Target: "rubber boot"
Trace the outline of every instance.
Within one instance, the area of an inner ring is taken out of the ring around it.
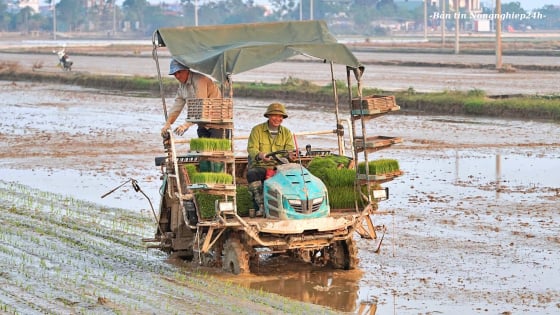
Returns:
[[[254,181],[249,184],[248,189],[249,192],[254,201],[258,207],[257,211],[255,212],[256,216],[263,216],[264,214],[264,205],[263,190],[262,183],[259,181]]]

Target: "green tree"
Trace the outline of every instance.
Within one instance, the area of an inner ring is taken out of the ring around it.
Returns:
[[[133,24],[138,24],[137,27],[139,30],[145,29],[144,21],[145,23],[145,18],[151,14],[150,9],[151,7],[147,0],[125,0],[123,3],[123,8],[125,19],[129,21]],[[133,28],[137,28],[134,25]]]
[[[521,6],[520,2],[511,2],[509,3],[503,3],[501,6],[501,10],[502,14],[508,14],[513,15],[517,14],[521,15],[525,15],[528,13]],[[523,29],[526,25],[524,20],[517,18],[502,19],[502,26],[503,30],[507,30],[511,27],[515,29]]]
[[[534,16],[529,22],[532,27],[538,29],[556,29],[556,30],[560,29],[560,7],[552,5],[547,5],[542,8],[534,11]]]
[[[212,1],[198,8],[198,21],[199,25],[215,25],[222,24],[222,21],[229,15],[229,11],[227,7],[224,2],[216,2]]]
[[[259,6],[256,6],[252,0],[250,0],[245,2],[241,0],[227,0],[225,2],[226,6],[230,13],[223,21],[223,24],[250,23],[263,21],[264,17],[265,9]]]
[[[61,31],[74,31],[83,30],[84,27],[87,20],[86,15],[85,3],[83,1],[67,0],[62,0],[56,4],[56,9],[57,29]]]
[[[7,11],[7,5],[4,0],[0,0],[0,30],[3,31],[8,31],[10,25],[12,21],[12,17],[11,16]]]
[[[350,14],[350,18],[354,23],[356,32],[360,34],[371,34],[370,29],[372,18],[376,15],[376,11],[375,6],[366,5],[360,4],[353,5],[353,9]]]
[[[165,15],[163,10],[160,5],[153,5],[155,6],[150,6],[146,9],[148,13],[145,14],[144,21],[144,29],[147,34],[150,34],[156,29],[161,27],[184,26],[185,16],[177,16]]]
[[[32,19],[32,15],[34,15],[34,10],[30,7],[27,6],[23,8],[19,10],[19,11],[15,16],[15,21],[17,25],[17,29],[22,32],[27,33],[31,30],[30,27],[30,20]]]

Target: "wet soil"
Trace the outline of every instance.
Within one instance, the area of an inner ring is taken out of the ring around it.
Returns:
[[[503,56],[503,63],[509,65],[514,72],[501,72],[491,67],[495,62],[495,57],[487,55],[464,55],[428,53],[409,54],[405,53],[369,52],[356,52],[357,58],[366,65],[363,81],[365,87],[389,91],[399,91],[413,89],[418,92],[426,92],[483,90],[489,95],[541,95],[558,94],[557,83],[560,79],[560,56]],[[110,75],[157,76],[157,69],[151,57],[151,51],[144,47],[141,51],[132,49],[118,53],[114,52],[111,47],[93,46],[85,53],[81,47],[71,47],[67,49],[74,63],[73,71],[83,73],[97,73]],[[239,74],[234,74],[233,80],[239,82],[250,82],[279,83],[290,76],[307,80],[322,86],[332,83],[330,68],[318,61],[305,58],[298,58],[298,62],[279,62]],[[25,70],[30,70],[35,66],[42,65],[34,71],[43,72],[58,72],[56,56],[49,52],[53,47],[43,48],[43,53],[6,53],[11,50],[1,46],[0,61],[15,61]],[[165,49],[158,53],[162,76],[166,76],[170,56]],[[335,66],[336,80],[347,80],[343,67]],[[550,71],[537,71],[548,67],[552,67]],[[80,51],[76,55],[72,55],[72,49]]]
[[[170,313],[263,314],[289,313],[312,314],[334,312],[367,314],[427,314],[431,313],[490,314],[554,314],[560,311],[559,223],[560,219],[560,125],[548,122],[407,114],[383,116],[370,122],[367,134],[403,137],[404,143],[371,155],[375,158],[396,158],[406,174],[387,184],[391,197],[379,205],[385,214],[373,217],[376,224],[387,226],[381,253],[374,253],[374,242],[358,239],[360,270],[346,271],[332,270],[294,263],[281,256],[264,259],[252,275],[238,277],[172,260],[156,250],[145,250],[140,240],[156,233],[150,203],[127,182],[134,178],[158,211],[160,178],[153,157],[163,155],[159,130],[163,121],[161,99],[128,96],[122,93],[63,85],[0,81],[0,94],[3,101],[0,128],[1,217],[0,258],[0,310],[23,313]],[[468,89],[479,86],[498,94],[519,93],[517,78],[527,94],[556,93],[556,79],[542,80],[543,73],[503,74],[475,71],[466,82],[464,70],[373,68],[372,76],[387,75],[383,83],[404,90],[411,85],[437,90],[450,89]],[[154,75],[153,61],[144,57],[112,58],[76,56],[76,70],[127,75]],[[311,103],[286,102],[291,115],[284,124],[296,132],[334,129],[333,110]],[[276,81],[295,73],[328,82],[330,75],[317,72],[318,66],[291,68],[295,63],[281,63],[274,68],[266,68],[246,75],[248,80]],[[247,135],[270,100],[237,99],[235,111],[236,136]],[[298,138],[299,144],[332,149],[336,144],[325,135]],[[21,55],[22,64],[44,60],[43,71],[61,71],[54,66],[54,56]],[[294,303],[262,292],[270,292],[314,305]],[[241,152],[246,144],[240,139],[235,146]],[[123,186],[106,197],[100,197],[125,182]],[[236,284],[261,292],[243,291]],[[186,136],[195,136],[190,129]]]
[[[386,214],[374,217],[374,223],[388,227],[381,252],[374,254],[374,242],[358,239],[360,270],[342,271],[297,264],[282,257],[264,259],[252,275],[238,277],[180,262],[169,263],[157,250],[144,250],[140,240],[155,234],[150,203],[128,183],[105,198],[100,197],[133,177],[157,209],[160,172],[153,159],[163,154],[159,130],[163,120],[159,99],[132,97],[70,86],[17,82],[0,82],[0,91],[4,103],[0,131],[0,167],[2,175],[3,225],[1,246],[4,284],[0,296],[9,311],[65,313],[69,310],[91,309],[102,312],[162,313],[166,310],[194,309],[196,314],[206,307],[215,308],[215,313],[326,313],[285,303],[280,307],[263,297],[250,295],[230,296],[239,289],[227,290],[228,286],[234,284],[324,306],[338,312],[390,314],[395,313],[513,313],[554,314],[560,309],[558,267],[560,184],[557,173],[560,168],[560,129],[557,124],[545,122],[406,114],[380,117],[368,123],[368,134],[403,137],[404,143],[373,154],[372,158],[395,158],[406,174],[384,185],[390,188],[390,198],[379,205]],[[284,124],[297,133],[333,129],[333,112],[313,104],[286,103],[291,114]],[[267,104],[267,100],[237,99],[235,113],[236,135],[247,135]],[[219,297],[199,286],[195,276],[203,274],[226,285]],[[297,140],[302,145],[309,143],[318,148],[333,148],[336,144],[327,136],[309,136]],[[43,284],[32,291],[29,286],[38,276]],[[236,308],[229,303],[236,299],[244,300]],[[241,139],[236,145],[241,153],[245,145]],[[23,293],[30,298],[13,298]]]

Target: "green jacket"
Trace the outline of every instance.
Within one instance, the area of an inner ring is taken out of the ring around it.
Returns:
[[[277,164],[276,162],[272,161],[268,162],[260,161],[256,161],[256,158],[259,152],[268,153],[280,150],[287,150],[289,153],[295,149],[293,136],[290,130],[283,126],[279,126],[279,132],[275,139],[273,140],[270,133],[268,125],[268,121],[257,125],[252,128],[248,141],[247,149],[249,156],[251,167],[271,167]]]

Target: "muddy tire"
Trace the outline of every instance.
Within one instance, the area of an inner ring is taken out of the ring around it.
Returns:
[[[215,242],[214,246],[206,253],[201,253],[200,256],[196,255],[195,260],[201,265],[206,267],[210,267],[214,268],[222,266],[222,260],[223,242],[221,238]],[[203,242],[207,236],[204,232],[201,237],[200,242]]]
[[[350,237],[349,239],[345,240],[337,241],[331,245],[329,250],[330,258],[329,262],[332,267],[338,269],[351,270],[357,268],[359,261],[357,255],[358,251],[354,239]]]
[[[237,275],[241,274],[250,273],[249,264],[249,254],[244,248],[239,239],[235,238],[230,238],[225,241],[223,252],[223,258],[222,267],[224,271],[232,273]]]
[[[289,256],[306,263],[311,263],[313,262],[312,257],[312,253],[310,250],[300,249],[296,249],[294,250],[288,250],[287,252]]]

